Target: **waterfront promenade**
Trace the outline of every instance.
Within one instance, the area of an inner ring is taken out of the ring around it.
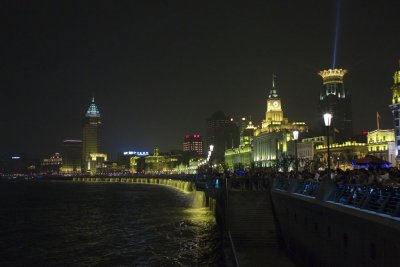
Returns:
[[[132,183],[149,184],[167,186],[175,188],[187,194],[195,194],[194,198],[193,205],[197,207],[208,207],[213,213],[216,218],[222,232],[222,237],[223,251],[225,251],[225,265],[230,266],[295,266],[285,253],[279,238],[273,214],[271,202],[268,198],[267,190],[269,185],[268,180],[264,179],[260,180],[260,190],[263,185],[263,190],[254,191],[250,190],[238,190],[231,184],[227,185],[225,181],[214,179],[209,179],[201,181],[179,177],[137,178],[87,177],[85,178],[73,178],[74,182],[95,183]]]

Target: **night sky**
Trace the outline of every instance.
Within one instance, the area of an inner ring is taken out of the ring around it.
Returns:
[[[221,110],[232,116],[251,115],[254,123],[259,124],[265,115],[266,101],[273,73],[277,75],[278,92],[282,100],[285,115],[291,121],[306,121],[311,128],[318,127],[322,120],[317,108],[321,79],[316,72],[332,67],[332,61],[337,1],[330,0],[300,1],[146,1],[22,1],[13,0],[0,2],[2,29],[1,33],[0,112],[0,154],[23,152],[33,155],[47,157],[58,151],[63,139],[81,139],[81,124],[93,94],[102,115],[104,150],[113,156],[116,152],[130,149],[151,151],[157,145],[163,151],[180,147],[185,133],[205,133],[205,120],[215,111]],[[338,33],[337,67],[350,70],[345,77],[345,84],[352,94],[354,128],[355,132],[376,129],[376,111],[382,115],[381,128],[392,128],[392,116],[389,109],[393,72],[399,69],[400,47],[400,1],[342,0]]]

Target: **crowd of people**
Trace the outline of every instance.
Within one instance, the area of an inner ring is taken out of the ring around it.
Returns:
[[[345,170],[339,169],[333,169],[329,172],[326,170],[311,172],[307,170],[303,170],[296,173],[295,171],[285,172],[280,172],[272,170],[260,170],[250,171],[244,174],[230,173],[224,173],[221,178],[235,179],[236,178],[293,178],[301,180],[322,182],[330,180],[338,184],[353,184],[373,186],[400,186],[400,170],[394,167],[388,168],[377,168],[371,167],[367,169],[363,168],[350,170],[350,169]]]
[[[338,184],[353,184],[375,186],[396,186],[400,185],[400,171],[396,168],[375,168],[371,167],[367,169],[363,168],[350,170],[351,169],[344,170],[338,169],[330,171],[330,173],[326,170],[313,173],[306,171],[299,172],[296,176],[296,173],[292,172],[289,176],[299,179],[319,181],[324,181],[329,180],[333,181]]]

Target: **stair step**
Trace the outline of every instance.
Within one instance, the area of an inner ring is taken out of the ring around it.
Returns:
[[[234,194],[230,194],[228,206],[228,221],[233,241],[235,246],[243,248],[260,247],[264,247],[279,248],[279,241],[275,224],[275,219],[270,201],[267,197],[266,193],[251,192],[251,194],[247,192],[235,192]]]

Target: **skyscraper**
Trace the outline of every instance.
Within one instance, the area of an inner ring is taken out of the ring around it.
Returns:
[[[66,173],[74,173],[81,172],[82,162],[82,141],[80,140],[65,140],[64,139],[61,153],[62,157],[62,163],[61,172]]]
[[[224,112],[220,111],[214,113],[211,117],[207,119],[206,137],[205,142],[205,147],[204,151],[206,154],[209,149],[210,145],[214,146],[213,150],[212,157],[213,162],[218,163],[224,162],[224,153],[226,149],[236,147],[239,145],[239,131],[238,127],[230,118],[226,116]]]
[[[394,83],[392,87],[392,104],[390,105],[389,106],[392,111],[394,120],[395,140],[396,154],[396,158],[397,166],[399,166],[400,160],[400,69],[393,74]]]
[[[186,134],[183,143],[183,151],[195,152],[198,155],[203,155],[203,142],[201,137],[200,134],[196,134],[190,135],[192,134]]]
[[[95,103],[94,98],[92,98],[92,101],[85,115],[83,122],[82,155],[83,167],[83,171],[90,171],[90,154],[101,153],[101,145],[102,141],[101,136],[101,120],[100,113]]]
[[[322,114],[329,112],[333,115],[331,126],[332,132],[334,136],[335,142],[343,142],[350,139],[353,133],[351,102],[351,97],[349,91],[344,87],[343,78],[348,71],[344,69],[329,69],[318,72],[318,74],[322,77],[323,85],[320,91],[320,100],[319,98],[322,135],[325,135],[325,128],[322,122]]]

